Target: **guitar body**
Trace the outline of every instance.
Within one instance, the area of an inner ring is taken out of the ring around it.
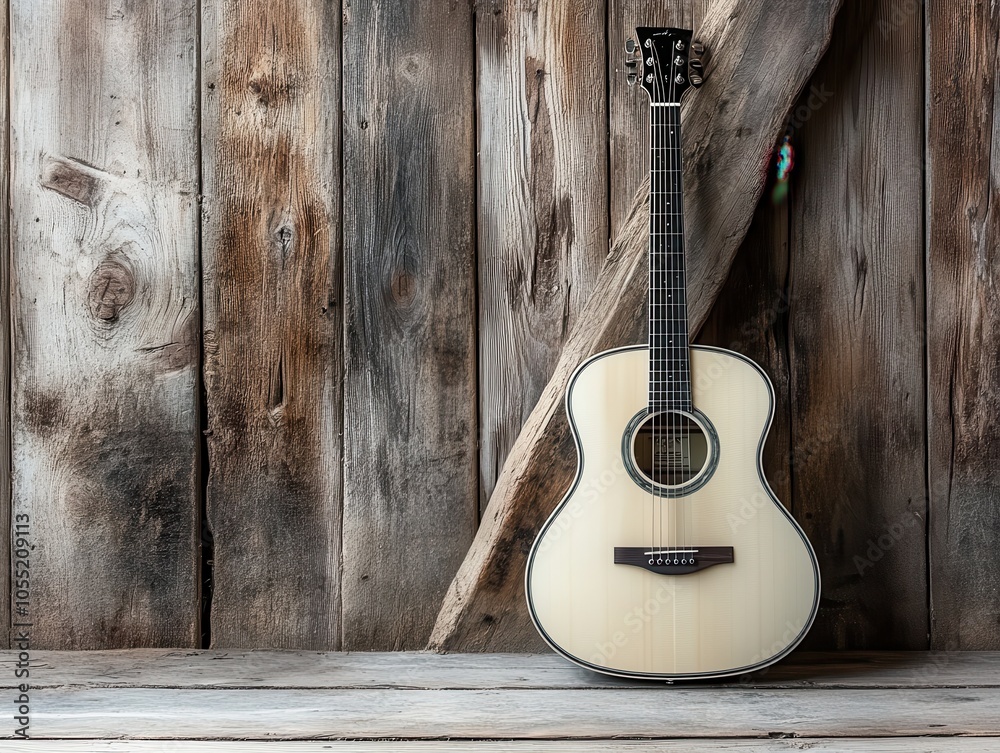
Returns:
[[[545,640],[564,657],[591,669],[615,675],[667,680],[713,677],[746,673],[779,660],[802,640],[817,612],[820,579],[815,555],[804,533],[774,496],[762,473],[761,454],[774,411],[774,392],[766,375],[750,359],[718,348],[690,347],[692,409],[688,428],[703,438],[696,474],[678,484],[657,483],[659,466],[673,462],[668,427],[654,428],[644,440],[640,426],[648,419],[649,347],[642,345],[604,352],[589,359],[575,373],[567,392],[567,408],[579,455],[578,473],[570,490],[544,526],[531,551],[525,576],[530,615]],[[651,457],[640,459],[645,446]]]

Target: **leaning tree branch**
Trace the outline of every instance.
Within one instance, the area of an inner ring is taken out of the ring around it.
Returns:
[[[737,250],[748,229],[765,182],[769,163],[789,112],[828,45],[840,0],[715,0],[698,35],[712,54],[706,84],[684,104],[685,215],[688,238],[688,304],[692,333],[702,325],[723,284]],[[639,341],[645,331],[646,263],[648,228],[648,183],[639,191],[586,306],[581,313],[552,376],[508,456],[475,540],[447,593],[429,643],[431,649],[457,651],[511,651],[535,649],[542,645],[528,618],[523,595],[523,576],[526,556],[539,528],[571,484],[577,462],[564,408],[564,393],[573,371],[587,357],[607,348]]]

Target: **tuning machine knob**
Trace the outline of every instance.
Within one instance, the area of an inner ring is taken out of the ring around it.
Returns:
[[[625,61],[627,82],[629,86],[633,86],[637,83],[638,79],[639,46],[634,38],[628,37],[625,42],[625,50],[626,56]]]
[[[691,85],[697,88],[703,83],[704,78],[703,69],[703,65],[700,59],[693,59],[689,61],[690,72],[689,77]]]

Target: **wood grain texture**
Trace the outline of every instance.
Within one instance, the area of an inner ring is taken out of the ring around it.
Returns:
[[[809,5],[775,2],[715,2],[702,25],[702,39],[713,53],[706,82],[685,107],[685,184],[687,197],[689,311],[693,332],[702,323],[726,277],[730,263],[750,223],[782,121],[827,44],[840,0]],[[529,621],[523,599],[524,559],[542,522],[571,484],[575,466],[575,455],[563,407],[565,388],[577,364],[596,351],[637,341],[645,325],[647,217],[646,190],[640,189],[630,214],[556,367],[554,374],[509,456],[473,545],[444,602],[429,645],[444,650],[522,650],[540,647],[541,641]]]
[[[823,578],[822,608],[805,646],[812,648],[925,648],[928,644],[925,466],[925,390],[923,357],[922,20],[919,10],[905,17],[886,35],[881,29],[896,16],[894,0],[848,0],[838,21],[830,51],[811,81],[811,90],[822,92],[797,137],[798,159],[792,193],[792,262],[790,286],[789,340],[792,395],[792,443],[796,453],[792,484],[794,506],[818,555]]]
[[[719,739],[681,740],[521,740],[349,741],[326,740],[304,741],[198,741],[196,749],[210,753],[318,753],[432,753],[438,751],[450,751],[454,753],[574,753],[664,753],[670,752],[697,753],[732,751],[739,753],[771,753],[783,751],[814,751],[818,753],[990,753],[1000,750],[1000,739],[982,737],[948,738],[901,737],[892,738],[753,740]],[[161,753],[165,750],[163,741],[123,740],[47,740],[43,742],[0,741],[0,753],[33,753],[42,749],[49,753]],[[168,749],[174,751],[189,750],[178,743]]]
[[[344,31],[343,159],[345,266],[345,497],[343,521],[343,645],[353,649],[397,649],[424,646],[443,595],[472,538],[478,517],[475,321],[475,177],[473,19],[470,5],[375,1],[345,6]]]
[[[790,263],[788,203],[773,203],[770,190],[765,190],[759,202],[750,228],[735,258],[727,280],[697,338],[699,344],[723,347],[745,355],[762,367],[770,380],[775,392],[774,419],[764,448],[763,465],[768,482],[777,497],[788,510],[795,512],[791,488],[793,458],[792,453],[788,351],[788,276]],[[767,188],[773,189],[773,181],[769,181]]]
[[[12,74],[11,78],[13,390],[13,513],[30,516],[32,647],[81,648],[194,645],[198,639],[198,467],[199,447],[197,381],[199,320],[197,280],[198,219],[196,3],[82,3],[71,0],[17,0],[11,3]]]
[[[33,651],[32,688],[84,687],[119,688],[304,688],[321,689],[381,688],[441,690],[454,689],[502,690],[507,689],[555,689],[650,688],[648,683],[604,675],[582,669],[554,654],[441,654],[426,652],[348,652],[133,649],[126,651]],[[742,677],[698,682],[698,688],[816,689],[965,688],[1000,688],[1000,652],[795,652],[778,664]],[[14,675],[17,653],[0,651],[0,688],[15,689],[20,681]]]
[[[0,529],[9,532],[0,543],[0,561],[11,563],[11,544],[17,537],[12,534],[11,505],[12,472],[11,463],[10,384],[11,375],[10,324],[10,261],[11,255],[9,197],[10,155],[9,148],[10,126],[9,95],[0,101],[0,168],[6,178],[0,181],[0,218],[0,314]],[[11,572],[24,569],[13,564],[0,572],[0,593],[11,594]],[[9,93],[9,54],[5,54],[0,62],[0,87]],[[10,626],[11,598],[7,597],[0,606],[0,624]],[[0,38],[8,40],[6,48],[9,53],[8,13],[0,19]],[[0,647],[10,647],[10,635],[7,629],[0,636]]]
[[[632,201],[649,171],[649,118],[648,97],[629,85],[626,78],[624,44],[638,26],[680,27],[693,30],[695,41],[700,40],[700,27],[702,19],[714,0],[663,0],[654,4],[643,0],[608,0],[607,7],[608,42],[607,47],[607,83],[609,106],[609,226],[611,237],[617,237],[629,215]]]
[[[935,647],[970,649],[1000,647],[1000,572],[994,555],[1000,545],[1000,427],[996,419],[1000,395],[1000,365],[995,354],[1000,343],[1000,301],[997,296],[1000,223],[993,203],[1000,203],[1000,98],[997,91],[1000,84],[1000,10],[993,4],[975,3],[959,14],[937,1],[927,4],[928,104],[928,192],[927,305],[929,397],[928,405],[932,643]]]
[[[31,728],[34,738],[316,739],[453,738],[479,739],[626,738],[695,738],[842,737],[1000,735],[1000,689],[871,689],[808,691],[801,690],[735,690],[718,693],[695,689],[646,688],[623,690],[507,690],[279,689],[59,688],[33,690],[31,698],[35,713]]]
[[[319,0],[299,0],[279,5],[262,1],[208,0],[204,5],[204,134],[205,230],[204,239],[205,367],[209,472],[206,509],[214,540],[214,585],[211,608],[213,647],[337,648],[340,644],[339,598],[341,486],[341,341],[338,152],[339,12]]]
[[[478,216],[480,439],[480,505],[484,509],[507,454],[551,374],[563,344],[591,290],[609,248],[608,218],[606,81],[603,68],[592,63],[604,56],[605,22],[603,3],[567,3],[556,0],[483,0],[477,4],[476,20],[478,143]]]

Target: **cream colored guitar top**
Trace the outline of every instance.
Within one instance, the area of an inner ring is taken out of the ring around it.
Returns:
[[[643,52],[643,84],[652,99],[651,142],[650,342],[596,354],[576,370],[567,392],[567,412],[578,450],[578,470],[572,487],[542,529],[529,555],[525,581],[530,615],[544,639],[563,656],[590,669],[622,676],[672,680],[725,676],[749,672],[781,659],[801,641],[815,618],[821,581],[815,555],[804,533],[773,494],[762,472],[761,452],[775,410],[772,384],[757,364],[734,352],[688,344],[684,275],[679,106],[680,95],[700,66],[688,67],[689,30],[639,28],[631,53]]]

